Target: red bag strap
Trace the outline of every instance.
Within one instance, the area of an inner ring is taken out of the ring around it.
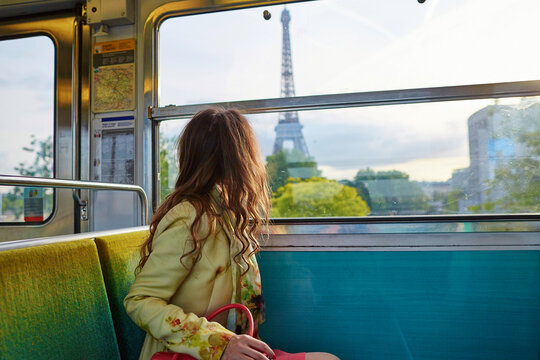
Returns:
[[[234,304],[229,304],[221,307],[217,309],[209,315],[206,317],[209,321],[210,320],[219,314],[227,310],[234,308],[243,311],[246,316],[248,320],[248,335],[253,337],[254,331],[254,321],[252,315],[250,311],[245,305],[241,304],[233,303]]]

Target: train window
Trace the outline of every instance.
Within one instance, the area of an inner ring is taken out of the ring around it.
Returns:
[[[391,0],[383,3],[352,0],[333,0],[288,4],[290,51],[294,74],[294,88],[296,96],[396,89],[540,79],[540,68],[537,64],[538,51],[535,45],[537,32],[535,15],[540,11],[540,2],[535,0],[511,1],[428,1],[423,4],[413,1]],[[164,21],[159,31],[159,106],[171,104],[177,105],[280,97],[280,86],[283,45],[283,5],[272,6],[172,18]],[[269,10],[272,18],[265,20],[262,10]]]
[[[479,214],[540,212],[540,206],[537,201],[540,189],[540,142],[540,97],[493,100],[477,100],[310,111],[289,114],[298,118],[299,139],[289,138],[280,140],[274,131],[279,118],[286,116],[282,113],[247,115],[257,134],[270,176],[273,193],[273,217],[300,217]],[[173,187],[176,175],[174,143],[186,120],[164,122],[161,127],[162,192],[163,196]]]
[[[159,105],[177,104],[180,114],[215,103],[260,99],[266,100],[238,103],[249,111],[251,106],[264,113],[247,115],[258,135],[269,174],[273,193],[273,217],[358,217],[540,213],[540,101],[537,83],[520,81],[540,79],[540,69],[535,63],[533,12],[540,9],[540,2],[527,0],[516,6],[511,3],[494,3],[487,0],[425,3],[393,1],[384,6],[351,0],[336,0],[272,6],[173,18],[164,21],[160,28],[159,71]],[[173,119],[177,111],[170,108],[162,112],[160,132],[161,185],[162,197],[173,187],[175,174],[174,141],[186,121]],[[336,103],[326,108],[318,94],[335,99],[353,92],[365,96],[363,106],[342,108]],[[376,102],[383,97],[381,89],[398,99],[404,94],[423,93],[426,97],[388,106]],[[440,100],[434,87],[455,86],[444,91],[460,96]],[[275,112],[280,105],[314,110]],[[493,89],[506,86],[503,99]],[[272,16],[263,16],[263,10],[268,10]],[[521,97],[533,88],[529,96]]]
[[[0,134],[0,174],[45,177],[53,177],[54,173],[53,151],[54,125],[54,103],[55,47],[51,39],[45,36],[30,37],[0,41],[0,76],[0,106],[2,113],[1,118],[3,130]],[[0,222],[41,222],[48,218],[53,210],[53,189],[0,186]]]

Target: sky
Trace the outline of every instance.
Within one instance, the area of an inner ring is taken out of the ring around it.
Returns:
[[[536,45],[540,26],[536,18],[540,10],[540,2],[536,0],[427,0],[423,5],[414,0],[369,1],[365,0],[320,0],[286,5],[291,14],[290,33],[296,95],[306,95],[540,79],[540,48]],[[352,178],[358,169],[369,167],[376,170],[398,169],[407,173],[415,180],[442,181],[449,179],[453,170],[468,166],[467,118],[476,111],[490,104],[493,100],[467,101],[400,105],[298,112],[308,148],[326,177],[337,179]],[[282,30],[280,17],[283,5],[175,18],[165,21],[160,30],[159,68],[160,106],[279,97]],[[34,157],[21,149],[30,143],[31,133],[42,139],[53,134],[54,44],[46,36],[0,41],[0,103],[2,122],[0,136],[0,174],[16,174],[14,168],[21,161],[30,162]],[[272,151],[278,114],[249,115],[265,157]],[[177,136],[184,123],[172,121],[163,124],[162,128],[170,136]],[[265,21],[261,13],[266,9],[272,13],[271,19]],[[516,102],[520,99],[503,99],[500,103]]]
[[[39,141],[53,135],[54,123],[54,68],[55,50],[53,42],[47,36],[38,36],[21,39],[0,41],[0,105],[0,118],[2,124],[0,134],[0,174],[19,174],[14,168],[21,162],[32,163],[34,156],[28,152],[21,150],[30,144],[32,133]],[[3,186],[1,190],[7,191],[7,187]]]
[[[539,50],[535,45],[539,27],[535,16],[540,9],[538,0],[511,1],[475,0],[457,0],[451,1],[429,0],[421,4],[414,0],[397,0],[381,2],[352,0],[322,0],[286,5],[291,14],[290,33],[296,95],[309,95],[484,83],[540,79]],[[413,180],[444,181],[450,178],[452,171],[469,166],[467,118],[478,110],[494,103],[494,99],[432,103],[298,112],[310,154],[314,156],[324,176],[335,179],[352,178],[359,169],[369,167],[376,170],[396,169],[408,173]],[[280,17],[283,5],[238,11],[173,18],[164,22],[160,30],[159,82],[160,106],[279,97],[282,36]],[[263,156],[271,153],[275,135],[274,130],[278,118],[277,114],[248,115],[258,136]],[[170,136],[178,135],[184,122],[163,124],[163,130]],[[261,13],[266,9],[272,13],[271,19],[265,21]],[[515,103],[520,99],[504,99],[498,103]]]

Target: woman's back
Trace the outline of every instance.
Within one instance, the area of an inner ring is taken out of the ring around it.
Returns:
[[[196,216],[196,211],[191,203],[184,201],[172,208],[162,219],[156,229],[151,254],[146,263],[139,273],[124,302],[128,314],[142,328],[148,332],[141,353],[141,359],[149,359],[155,352],[168,350],[167,343],[178,343],[183,352],[197,354],[207,348],[212,348],[211,341],[218,343],[228,340],[233,333],[205,321],[203,317],[220,307],[230,303],[233,290],[229,240],[221,226],[217,224],[218,231],[208,234],[211,227],[206,216],[201,219],[200,236],[206,238],[201,247],[198,261],[195,255],[183,259],[183,265],[179,260],[183,254],[194,248],[189,230]],[[213,332],[222,332],[222,337],[207,337],[197,334],[210,325]],[[226,314],[214,319],[226,327]],[[182,340],[190,337],[191,347],[188,343],[182,344]]]
[[[141,258],[136,279],[124,302],[128,314],[147,334],[140,359],[147,360],[158,351],[170,351],[188,354],[198,359],[209,360],[263,360],[275,353],[267,344],[253,337],[234,334],[248,329],[247,317],[232,310],[218,322],[209,322],[203,317],[222,305],[234,303],[245,305],[253,315],[256,334],[258,325],[264,321],[264,304],[259,271],[255,255],[260,249],[258,239],[267,222],[270,203],[266,172],[253,132],[247,120],[237,110],[209,109],[197,113],[184,129],[178,144],[179,174],[173,191],[156,211],[150,224],[150,236],[141,248]],[[290,360],[304,359],[304,354],[298,354]]]

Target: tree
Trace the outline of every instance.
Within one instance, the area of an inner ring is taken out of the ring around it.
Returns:
[[[21,162],[13,169],[23,176],[40,177],[53,178],[53,152],[52,135],[43,140],[37,138],[32,133],[30,144],[22,148],[23,151],[34,154],[34,159],[32,163]],[[14,187],[12,191],[2,196],[2,213],[6,214],[11,212],[16,222],[24,212],[24,191],[22,187]],[[53,203],[52,189],[46,189],[44,195],[44,214],[51,214]]]
[[[355,182],[350,180],[344,179],[346,180],[340,180],[339,182],[344,185],[346,185],[350,187],[355,188],[359,196],[366,201],[367,204],[370,209],[372,208],[372,202],[371,197],[369,193],[369,191],[366,186],[363,182]]]
[[[162,132],[160,135],[160,199],[162,203],[174,188],[176,175],[178,174],[178,169],[175,160],[176,149],[174,138],[165,136]]]
[[[282,151],[277,153],[266,157],[267,162],[266,167],[270,186],[273,193],[277,192],[277,189],[285,185],[289,176],[286,157],[284,152]]]
[[[495,205],[507,211],[518,212],[540,212],[540,130],[532,130],[518,135],[518,142],[525,146],[529,155],[516,158],[507,164],[495,170],[495,177],[490,185],[501,188],[504,194],[501,198],[494,201]]]
[[[306,179],[289,178],[287,183],[278,189],[272,200],[272,217],[319,217],[342,216],[364,216],[369,214],[369,208],[365,201],[359,196],[354,188],[341,184],[334,180],[330,180],[320,177],[314,177]]]
[[[421,187],[418,183],[409,180],[409,175],[398,170],[382,171],[377,172],[369,168],[365,168],[358,171],[353,181],[345,181],[345,185],[353,186],[361,197],[368,200],[371,210],[371,215],[421,214],[427,212],[429,208],[428,200]]]
[[[20,175],[25,176],[38,177],[53,178],[53,172],[52,164],[53,160],[53,152],[52,135],[43,140],[38,139],[32,133],[29,147],[23,147],[23,151],[36,154],[35,155],[33,163],[29,165],[24,162],[20,162],[18,166],[14,168]]]
[[[465,199],[466,195],[464,190],[458,188],[454,188],[447,196],[447,200],[444,207],[446,213],[455,214],[459,213],[459,201]]]
[[[23,197],[23,190],[19,187],[15,187],[11,192],[4,194],[1,199],[2,210],[2,214],[6,214],[11,213],[14,219],[14,220],[18,220],[23,213],[24,208]]]
[[[304,179],[322,175],[320,171],[317,168],[317,164],[312,157],[306,158],[298,149],[282,149],[278,153],[266,157],[267,164],[266,165],[269,181],[269,183],[273,193],[286,184],[289,177]]]

